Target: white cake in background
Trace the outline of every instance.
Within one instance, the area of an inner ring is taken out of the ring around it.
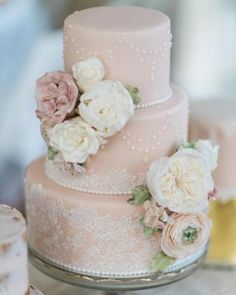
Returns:
[[[0,205],[0,295],[22,295],[26,293],[28,289],[27,247],[26,234],[26,224],[24,219],[22,215],[16,210],[4,205]]]
[[[219,153],[219,160],[218,167],[214,173],[215,183],[218,193],[218,198],[224,200],[228,200],[236,197],[236,120],[236,100],[230,100],[220,99],[218,100],[209,100],[192,103],[190,107],[190,117],[189,134],[190,140],[204,139],[209,138],[220,146]]]
[[[28,274],[28,264],[27,247],[26,228],[26,224],[25,220],[19,211],[8,206],[0,204],[0,295],[42,295],[42,293],[33,287],[29,287]]]
[[[213,141],[219,145],[219,156],[218,167],[214,174],[214,178],[217,192],[216,197],[216,201],[212,202],[210,210],[210,215],[213,221],[210,246],[208,260],[210,263],[224,265],[236,265],[236,258],[235,254],[236,244],[236,176],[236,100],[227,100],[222,98],[217,100],[208,100],[192,103],[190,109],[190,122],[189,135],[191,140],[210,138]]]

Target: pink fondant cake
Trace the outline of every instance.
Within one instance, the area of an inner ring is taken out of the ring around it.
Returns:
[[[170,23],[168,17],[158,11],[136,7],[100,7],[77,12],[66,19],[64,29],[64,42],[65,72],[48,73],[37,81],[36,97],[38,106],[36,113],[41,122],[42,134],[48,146],[48,155],[33,162],[28,168],[26,174],[26,198],[30,249],[42,258],[63,268],[76,272],[109,277],[146,275],[155,272],[170,272],[181,268],[196,260],[204,253],[209,234],[210,223],[205,212],[208,205],[208,194],[214,189],[211,174],[213,168],[205,164],[207,155],[202,153],[201,144],[195,146],[187,143],[188,108],[187,97],[179,87],[169,83],[169,67],[171,40]]]

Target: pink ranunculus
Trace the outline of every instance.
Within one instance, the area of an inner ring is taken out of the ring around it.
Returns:
[[[59,71],[57,72],[47,73],[37,81],[36,90],[37,109],[36,112],[37,117],[45,124],[48,125],[53,126],[61,122],[65,119],[67,114],[71,113],[75,107],[78,96],[78,89],[72,77],[68,74],[64,72]]]
[[[168,223],[164,228],[162,233],[161,244],[162,251],[169,256],[177,259],[181,259],[193,254],[202,248],[206,245],[209,239],[210,230],[211,226],[211,222],[207,215],[203,213],[193,214],[176,214],[176,213],[171,216],[173,223]]]

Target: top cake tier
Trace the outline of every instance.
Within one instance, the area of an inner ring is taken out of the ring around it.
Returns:
[[[170,91],[169,73],[171,38],[169,18],[165,15],[158,11],[139,7],[97,7],[76,12],[65,20],[64,31],[64,48],[65,70],[70,73],[72,72],[72,65],[91,56],[98,56],[104,64],[106,69],[105,79],[114,80],[118,80],[126,85],[128,84],[138,86],[141,94],[143,103],[150,103],[157,100],[163,99],[168,96]]]

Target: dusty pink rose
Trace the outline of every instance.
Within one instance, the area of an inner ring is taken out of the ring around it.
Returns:
[[[68,113],[72,112],[75,106],[78,95],[78,89],[72,77],[68,74],[64,72],[59,71],[46,74],[37,81],[36,90],[37,107],[36,114],[39,119],[45,124],[48,125],[53,126],[63,121]]]
[[[188,214],[184,215],[175,213],[171,216],[173,220],[173,223],[170,223],[165,226],[163,232],[162,231],[161,247],[164,253],[169,256],[174,258],[181,259],[193,254],[198,250],[205,246],[209,239],[210,230],[211,226],[211,222],[207,215],[203,213],[193,214]]]
[[[145,212],[143,221],[144,225],[148,227],[155,228],[163,229],[165,225],[165,223],[171,221],[171,217],[168,214],[167,210],[164,208],[159,206],[156,201],[152,199],[151,201],[145,201],[144,206]]]

